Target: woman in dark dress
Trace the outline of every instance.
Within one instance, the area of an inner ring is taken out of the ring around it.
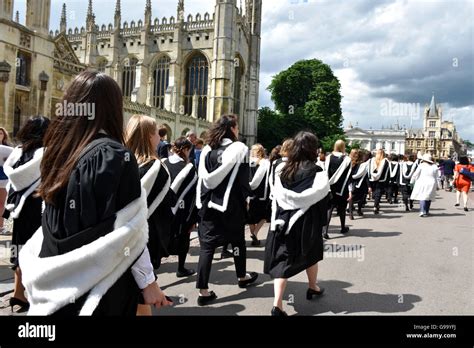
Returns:
[[[139,174],[142,186],[145,190],[147,195],[149,239],[147,245],[152,265],[155,270],[160,268],[162,258],[169,256],[168,249],[168,244],[170,239],[171,225],[174,216],[171,209],[176,200],[174,194],[170,189],[170,176],[166,167],[158,158],[155,151],[161,139],[161,136],[155,119],[145,115],[134,115],[130,119],[127,125],[125,135],[125,143],[127,148],[134,154],[139,166]],[[147,305],[141,299],[138,308],[137,315],[142,316],[152,316],[151,306]]]
[[[270,161],[265,158],[265,150],[261,144],[256,144],[251,147],[250,162],[250,186],[253,194],[250,198],[248,209],[248,220],[252,241],[251,246],[259,246],[258,233],[264,223],[270,220],[269,201],[269,178],[271,166]]]
[[[65,93],[62,101],[71,105],[86,105],[93,112],[87,116],[58,113],[46,135],[44,143],[46,149],[41,165],[41,182],[39,193],[45,203],[41,229],[35,233],[21,251],[20,258],[24,282],[28,295],[31,315],[124,315],[135,316],[140,292],[147,304],[154,304],[158,307],[169,304],[156,283],[146,243],[148,239],[146,192],[141,189],[137,163],[132,153],[123,146],[123,102],[120,88],[112,78],[102,73],[91,71],[86,71],[76,76]]]
[[[310,132],[300,132],[296,136],[286,164],[277,169],[273,194],[274,198],[273,202],[271,228],[267,240],[265,251],[264,271],[274,279],[275,294],[273,308],[271,312],[273,316],[284,316],[282,300],[288,279],[306,269],[309,287],[306,296],[309,301],[314,296],[320,296],[325,290],[317,285],[318,262],[323,259],[323,249],[322,229],[327,223],[327,211],[330,189],[327,174],[316,163],[317,159],[318,139]]]
[[[175,141],[172,147],[172,155],[164,161],[170,173],[171,179],[171,189],[178,199],[172,209],[175,214],[171,228],[171,237],[168,250],[171,255],[178,255],[178,267],[176,275],[179,278],[188,277],[194,274],[195,270],[185,268],[185,263],[190,245],[190,234],[197,222],[198,217],[195,203],[196,199],[197,173],[194,164],[189,161],[189,155],[192,148],[192,143],[183,136]]]
[[[199,213],[199,228],[200,252],[196,287],[200,292],[197,305],[203,306],[217,298],[216,294],[208,289],[208,285],[214,252],[217,247],[230,243],[232,247],[239,287],[243,288],[256,281],[258,274],[254,272],[246,273],[246,264],[245,225],[247,218],[246,199],[251,193],[249,182],[249,167],[244,163],[249,149],[242,143],[237,141],[239,133],[237,115],[223,115],[213,126],[209,133],[209,144],[202,151],[198,175],[199,175],[197,190],[196,203]]]
[[[20,311],[27,310],[29,306],[22,283],[22,276],[19,264],[18,254],[23,245],[29,240],[41,225],[41,220],[42,202],[41,198],[35,196],[35,192],[40,182],[40,165],[44,150],[43,145],[43,139],[50,122],[46,117],[38,116],[39,117],[30,118],[17,135],[17,139],[23,144],[13,150],[4,165],[5,173],[9,179],[9,191],[4,218],[13,217],[13,225],[12,246],[10,262],[14,265],[12,268],[15,272],[15,283],[13,295],[10,299],[10,305],[13,312],[14,305],[20,305]]]

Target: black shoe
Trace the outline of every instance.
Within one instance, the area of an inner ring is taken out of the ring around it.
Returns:
[[[260,240],[258,240],[258,239],[255,235],[251,233],[251,240],[252,238],[251,246],[260,246],[261,244]]]
[[[347,234],[349,231],[349,227],[345,226],[347,227],[342,228],[341,230],[341,234]]]
[[[467,212],[469,211],[467,207],[464,207],[464,211]]]
[[[245,288],[249,285],[253,283],[257,280],[258,276],[258,273],[254,272],[251,272],[249,273],[250,277],[251,278],[243,280],[239,280],[238,283],[239,288]]]
[[[224,249],[221,254],[221,259],[230,258],[234,257],[233,253],[225,249]]]
[[[16,312],[18,313],[22,313],[28,311],[29,309],[30,304],[29,303],[13,297],[12,296],[9,300],[9,304],[11,308],[12,313],[13,312],[13,308],[15,305],[20,307],[20,309]]]
[[[453,206],[458,207],[461,205],[458,203],[457,203]]]
[[[359,216],[363,217],[364,215],[362,211],[360,210],[357,211],[358,216]]]
[[[307,291],[306,296],[307,300],[312,300],[313,296],[317,296],[318,297],[322,295],[325,291],[325,289],[321,287],[319,291],[314,290],[309,288]]]
[[[408,212],[410,212],[410,210],[407,204],[405,207],[405,211]]]
[[[209,304],[210,302],[214,301],[217,297],[217,296],[212,290],[209,294],[209,296],[199,296],[197,301],[199,306],[205,306]]]
[[[379,209],[377,208],[374,209],[374,214],[377,215],[379,214]]]
[[[176,276],[179,278],[182,278],[189,277],[195,274],[196,273],[194,269],[188,269],[184,268],[183,270],[179,270],[176,272]]]
[[[327,240],[331,238],[330,237],[327,232],[323,234],[323,238]]]
[[[271,316],[288,316],[288,315],[284,310],[283,312],[280,308],[276,307],[273,307],[271,311]]]

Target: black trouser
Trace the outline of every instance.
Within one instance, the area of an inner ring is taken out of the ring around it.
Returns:
[[[405,205],[408,206],[410,200],[410,205],[414,204],[413,203],[413,202],[410,198],[412,191],[412,187],[409,185],[401,185],[402,198]]]
[[[341,226],[341,230],[345,228],[346,213],[347,203],[347,198],[349,197],[343,196],[334,196],[332,200],[329,205],[329,208],[327,214],[327,221],[328,221],[324,231],[326,233],[328,232],[334,208],[335,210],[336,208],[338,214],[340,218]],[[335,195],[334,192],[333,195]]]
[[[374,207],[378,209],[380,205],[380,203],[382,196],[385,191],[387,185],[386,182],[382,182],[377,181],[373,182],[373,191]]]
[[[351,200],[349,203],[349,212],[351,216],[353,215],[354,207],[354,202]],[[358,212],[360,213],[362,212],[363,202],[364,201],[359,201],[357,202]]]
[[[387,185],[387,190],[388,198],[389,202],[393,202],[397,203],[398,201],[398,190],[399,192],[398,184],[394,183],[391,183]]]
[[[200,252],[197,275],[197,280],[196,289],[209,289],[208,285],[209,281],[214,253],[216,248],[222,246],[222,244],[204,241],[200,241]],[[234,255],[234,260],[236,272],[238,278],[244,278],[246,275],[246,246],[244,233],[242,233],[242,237],[237,240],[229,243],[232,245],[232,251]]]

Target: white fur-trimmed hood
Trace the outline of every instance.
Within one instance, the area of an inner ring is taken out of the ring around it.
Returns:
[[[113,231],[89,244],[62,255],[45,258],[39,258],[43,240],[43,232],[41,227],[26,244],[20,252],[20,266],[22,270],[23,282],[27,292],[30,305],[29,315],[49,315],[89,292],[88,296],[79,315],[92,315],[102,297],[143,252],[148,240],[147,206],[145,189],[142,189],[141,196],[117,213]]]
[[[40,166],[44,152],[44,148],[40,148],[36,150],[32,159],[26,163],[14,169],[13,167],[21,157],[23,153],[22,147],[19,146],[15,148],[7,159],[4,164],[4,171],[8,178],[13,189],[18,192],[23,190],[29,187],[39,179],[41,175],[40,170]]]

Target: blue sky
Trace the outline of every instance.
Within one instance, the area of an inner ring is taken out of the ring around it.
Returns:
[[[454,120],[462,137],[474,141],[474,20],[474,0],[263,0],[263,16],[260,106],[272,106],[270,95],[266,89],[275,74],[301,59],[318,58],[331,66],[342,85],[344,126],[350,122],[366,128],[379,128],[397,123],[407,126],[421,127],[421,116],[400,112],[408,104],[419,104],[421,113],[434,92],[438,103],[442,103],[445,120]],[[66,2],[68,10],[68,27],[84,26],[88,0],[52,0],[51,30],[58,29],[62,3]],[[113,21],[115,0],[93,0],[97,25],[107,24]],[[122,0],[122,19],[129,21],[143,18],[146,0]],[[153,17],[176,16],[177,0],[152,0]],[[215,0],[185,0],[186,14],[214,12]],[[15,0],[15,6],[20,12],[20,21],[24,23],[24,12],[26,0]],[[392,112],[386,113],[387,105]]]

